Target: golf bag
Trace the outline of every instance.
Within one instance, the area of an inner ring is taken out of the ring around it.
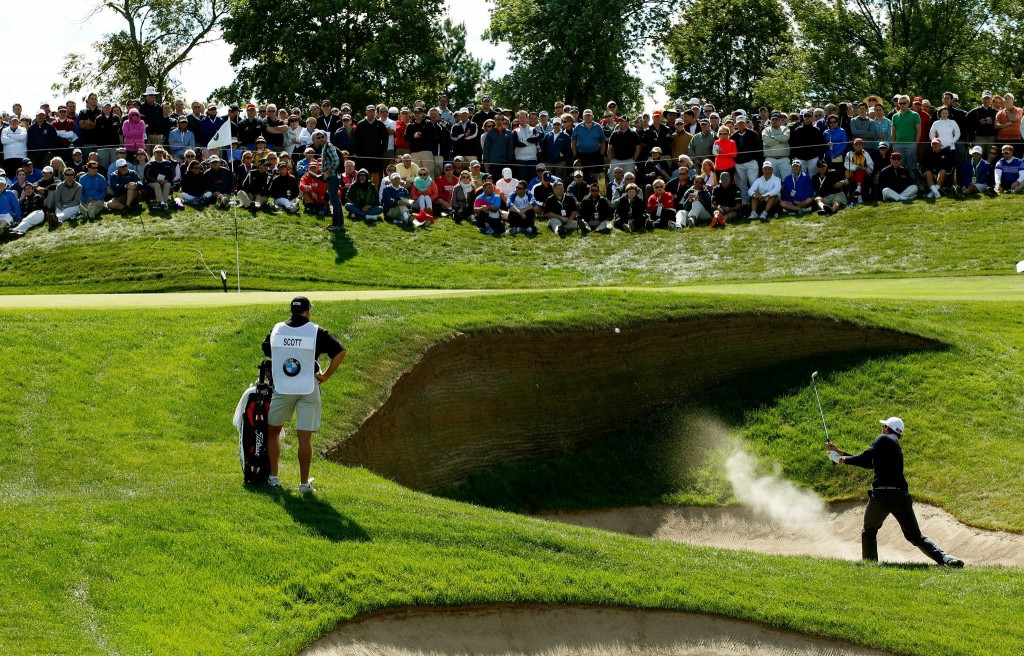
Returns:
[[[250,386],[242,396],[236,409],[234,422],[239,434],[239,455],[245,483],[256,485],[265,484],[270,474],[270,465],[267,447],[268,417],[273,388],[271,376],[271,360],[265,360],[260,364],[258,381],[254,386]]]

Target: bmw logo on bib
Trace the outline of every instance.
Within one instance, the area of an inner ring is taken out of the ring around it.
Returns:
[[[288,358],[283,364],[282,368],[286,376],[293,377],[298,375],[301,370],[301,365],[295,358]]]

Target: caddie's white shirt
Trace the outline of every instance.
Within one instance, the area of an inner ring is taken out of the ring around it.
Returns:
[[[271,355],[273,371],[274,389],[278,394],[295,394],[302,395],[312,393],[316,388],[317,382],[315,378],[316,366],[316,344],[318,325],[310,321],[299,327],[290,327],[285,321],[275,325],[270,337]]]
[[[752,185],[749,190],[749,194],[752,195],[759,193],[763,196],[780,196],[782,188],[780,179],[772,174],[767,181],[763,176],[759,176],[757,180]]]

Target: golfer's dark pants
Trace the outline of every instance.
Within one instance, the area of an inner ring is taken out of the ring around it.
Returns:
[[[921,533],[912,505],[912,498],[909,492],[898,490],[872,490],[869,494],[870,499],[865,513],[862,535],[862,556],[864,560],[878,561],[877,533],[890,513],[899,523],[905,538],[938,564],[943,564],[945,555],[938,545]]]

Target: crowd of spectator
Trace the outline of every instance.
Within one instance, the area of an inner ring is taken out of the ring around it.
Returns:
[[[216,105],[158,100],[153,87],[123,107],[89,94],[81,111],[72,100],[53,108],[45,103],[30,118],[17,103],[1,116],[0,229],[15,239],[37,225],[97,219],[101,213],[137,212],[145,202],[154,211],[235,204],[250,212],[300,212],[331,217],[327,230],[342,230],[346,220],[387,221],[423,228],[442,216],[475,225],[484,234],[536,233],[538,220],[557,233],[692,227],[701,224],[722,227],[739,218],[766,220],[779,214],[830,213],[867,201],[908,201],[921,194],[929,196],[1016,193],[1024,187],[1020,109],[1012,95],[984,92],[977,107],[962,109],[958,95],[948,91],[937,108],[924,98],[895,95],[888,104],[879,96],[788,112],[769,109],[722,111],[695,98],[633,117],[619,114],[614,100],[598,113],[559,102],[538,111],[499,109],[486,95],[477,104],[453,108],[445,95],[433,106],[417,100],[410,108],[371,103],[358,113],[346,102],[335,108],[329,100],[289,109],[270,104],[229,105],[224,117]]]

